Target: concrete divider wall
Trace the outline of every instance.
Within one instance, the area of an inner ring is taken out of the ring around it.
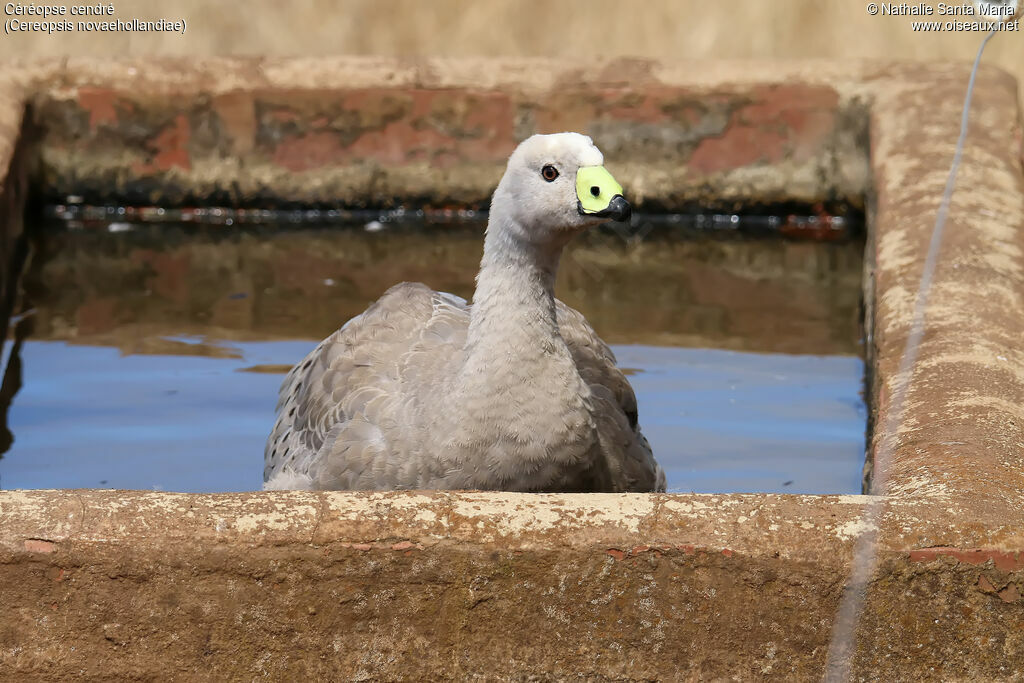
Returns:
[[[37,190],[55,198],[70,193],[168,204],[219,201],[235,204],[281,202],[384,206],[412,204],[485,206],[515,144],[532,133],[583,129],[595,137],[641,207],[677,209],[693,202],[861,200],[866,185],[866,112],[858,97],[843,98],[828,83],[724,81],[698,85],[662,76],[660,64],[636,60],[618,60],[586,68],[554,69],[542,62],[400,62],[354,59],[272,62],[225,60],[200,63],[154,62],[141,67],[101,62],[39,68],[33,98],[39,124],[48,131],[41,150],[42,168]]]
[[[0,674],[13,678],[297,678],[386,678],[820,678],[855,539],[866,530],[866,497],[750,495],[543,495],[463,493],[304,493],[205,495],[93,491],[0,492],[0,603],[10,617],[0,626]],[[964,66],[818,63],[703,65],[619,61],[585,67],[536,62],[351,60],[30,63],[11,68],[5,77],[14,101],[31,101],[44,134],[38,150],[37,190],[51,195],[83,189],[98,197],[369,202],[390,198],[438,204],[484,202],[514,141],[535,130],[578,128],[594,135],[629,192],[648,206],[673,208],[700,201],[865,201],[872,216],[869,348],[876,424],[884,425],[926,247],[954,144],[967,70]],[[1021,246],[1024,215],[1020,117],[1015,82],[1000,71],[982,70],[971,131],[908,402],[894,433],[875,432],[873,444],[892,438],[895,457],[879,533],[880,561],[858,631],[855,672],[859,679],[1020,678],[1024,659],[1024,374]]]

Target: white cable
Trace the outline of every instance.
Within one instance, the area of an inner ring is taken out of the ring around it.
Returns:
[[[902,420],[906,395],[924,331],[927,302],[968,130],[969,113],[977,72],[985,46],[997,32],[994,28],[984,38],[978,50],[969,79],[962,110],[960,131],[953,159],[937,214],[916,298],[910,333],[905,344],[896,378],[897,384],[883,428],[883,439],[875,453],[870,494],[878,496],[866,505],[862,526],[865,530],[855,541],[850,575],[844,587],[828,650],[824,678],[827,683],[839,683],[850,680],[856,645],[856,627],[862,613],[868,586],[876,565],[879,530],[886,503],[889,468],[897,429]]]

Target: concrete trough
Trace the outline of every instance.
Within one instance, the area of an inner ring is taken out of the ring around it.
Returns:
[[[26,198],[78,193],[97,201],[418,204],[439,207],[484,205],[514,142],[533,132],[574,129],[593,135],[628,192],[644,208],[675,210],[703,203],[843,202],[866,207],[870,226],[864,285],[872,425],[868,462],[883,442],[893,446],[887,497],[759,495],[537,495],[469,492],[184,494],[87,490],[0,491],[0,677],[14,679],[299,679],[572,679],[821,678],[856,541],[864,532],[877,536],[877,562],[857,625],[852,670],[856,680],[1019,679],[1024,675],[1024,303],[1024,159],[1016,83],[1002,71],[981,69],[960,178],[929,302],[927,326],[903,411],[890,421],[893,392],[923,261],[957,134],[967,67],[880,63],[670,64],[625,60],[594,64],[535,61],[403,61],[352,59],[105,62],[72,60],[7,64],[0,78],[0,146],[5,259],[17,248]]]

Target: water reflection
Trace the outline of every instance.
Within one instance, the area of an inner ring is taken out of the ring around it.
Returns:
[[[332,230],[218,232],[162,226],[113,234],[51,231],[45,259],[39,258],[33,336],[20,347],[25,384],[9,409],[15,446],[0,463],[0,488],[107,487],[199,491],[234,491],[260,488],[262,445],[270,425],[281,374],[321,339],[399,280],[416,280],[469,297],[481,247],[479,229],[465,228],[440,232]],[[585,313],[600,334],[612,343],[637,392],[645,431],[668,474],[670,490],[859,493],[865,417],[859,394],[863,367],[857,356],[860,250],[856,244],[813,244],[778,241],[675,241],[652,235],[629,243],[613,233],[595,233],[575,244],[563,260],[559,296]],[[5,379],[0,399],[11,393]]]
[[[321,338],[361,311],[391,285],[402,280],[422,281],[437,289],[470,298],[482,247],[480,228],[431,228],[432,232],[396,229],[371,234],[359,229],[229,232],[149,226],[128,233],[56,232],[50,237],[53,254],[42,271],[49,293],[39,312],[35,338],[112,345],[128,353],[220,353],[216,347],[178,348],[163,338],[185,334],[237,340]],[[862,248],[857,243],[821,244],[775,240],[670,240],[653,233],[630,242],[613,233],[593,232],[571,244],[563,260],[558,279],[558,297],[582,311],[606,341],[770,352],[857,355]]]

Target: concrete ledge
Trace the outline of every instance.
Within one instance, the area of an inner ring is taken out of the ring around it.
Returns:
[[[14,615],[0,631],[0,657],[21,674],[60,678],[72,670],[90,677],[247,677],[451,678],[586,677],[652,679],[704,676],[819,678],[853,540],[863,529],[864,496],[686,495],[538,495],[453,493],[196,495],[128,492],[42,491],[1,494],[0,599]],[[885,524],[895,534],[885,547],[863,630],[880,636],[865,655],[868,671],[926,672],[941,655],[946,675],[990,676],[1021,653],[1019,592],[1024,553],[988,550],[919,549],[920,533],[940,512],[926,502],[894,501]],[[1001,640],[1006,655],[978,661],[955,649],[977,638]],[[989,547],[1009,547],[1019,524],[987,529]]]
[[[644,60],[618,60],[584,66],[540,61],[469,61],[427,60],[407,63],[369,58],[337,60],[279,60],[148,61],[144,64],[78,61],[38,64],[29,81],[40,127],[47,131],[41,150],[42,168],[36,190],[57,198],[72,192],[98,201],[112,197],[164,204],[207,202],[262,204],[272,202],[388,206],[399,204],[485,206],[517,141],[539,131],[585,130],[601,141],[602,148],[642,207],[675,209],[695,203],[861,200],[866,187],[866,112],[859,96],[843,97],[824,77],[811,82],[783,73],[755,75],[735,70],[743,78],[696,85],[684,74]]]
[[[1024,179],[1016,88],[1003,72],[983,70],[978,85],[970,135],[929,309],[928,326],[905,409],[894,433],[875,432],[872,446],[891,438],[894,460],[878,529],[867,528],[866,497],[749,495],[563,496],[463,493],[190,495],[134,492],[54,491],[0,493],[0,601],[13,617],[0,627],[0,669],[21,677],[334,678],[777,678],[820,679],[833,621],[857,535],[877,530],[880,559],[859,626],[854,671],[859,679],[1014,679],[1024,656],[1024,353],[1020,348],[1024,323]],[[239,61],[198,63],[43,63],[13,69],[9,87],[35,103],[46,132],[39,153],[42,186],[55,193],[92,178],[126,191],[133,187],[211,188],[225,177],[247,183],[238,148],[227,149],[210,186],[196,172],[212,152],[167,133],[176,119],[144,129],[139,122],[180,108],[189,89],[213,98],[240,89],[243,106],[299,106],[281,90],[328,93],[296,113],[305,126],[323,102],[347,109],[337,90],[403,88],[456,109],[480,94],[509,91],[509,101],[568,116],[564,124],[619,137],[627,187],[654,205],[674,206],[715,190],[732,199],[856,199],[866,195],[871,219],[868,348],[877,425],[885,424],[918,278],[956,136],[966,66],[808,64],[700,66],[626,62],[580,67],[538,62]],[[458,200],[479,197],[516,129],[499,135],[480,123],[494,147],[476,148],[472,136],[438,140],[438,149],[455,149],[449,169],[415,159],[374,157],[390,192],[410,191],[421,167],[430,185],[469,169]],[[661,140],[710,119],[652,120],[648,106],[670,91],[693,102],[726,102],[727,127],[646,165],[641,141]],[[733,134],[738,155],[690,188],[686,166],[702,144],[725,144]],[[613,89],[622,107],[585,96],[555,108],[568,83]],[[309,200],[312,191],[271,179],[277,197]],[[810,109],[768,105],[778,92],[799,93]],[[327,170],[323,187],[343,192],[342,170]],[[754,156],[743,146],[771,150],[771,139],[782,140],[780,156]],[[869,138],[859,140],[846,116],[869,123]],[[809,120],[820,138],[791,133]],[[106,92],[91,109],[82,93]],[[103,154],[123,144],[121,162]]]

